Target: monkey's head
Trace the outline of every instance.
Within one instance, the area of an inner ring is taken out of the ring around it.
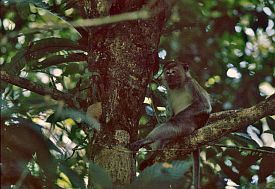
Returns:
[[[172,89],[181,88],[185,83],[189,81],[190,77],[191,77],[189,71],[189,65],[186,63],[178,61],[168,61],[164,66],[164,79],[166,82],[169,88]]]

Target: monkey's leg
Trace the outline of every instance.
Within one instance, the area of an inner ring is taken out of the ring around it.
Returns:
[[[157,141],[162,141],[162,140],[174,138],[179,132],[177,128],[173,126],[170,122],[165,122],[156,127],[149,133],[145,139],[142,139],[135,142],[130,145],[130,149],[133,151],[137,151],[140,148],[146,145],[153,143]]]
[[[198,149],[196,150],[192,153],[193,155],[193,184],[195,189],[200,189],[200,150]]]
[[[130,145],[130,149],[133,151],[139,151],[137,150],[144,146],[148,144],[150,144],[154,142],[155,141],[153,141],[149,139],[145,138],[146,139],[139,140],[135,142]]]

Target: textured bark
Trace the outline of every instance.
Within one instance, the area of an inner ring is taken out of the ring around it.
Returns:
[[[102,101],[103,113],[101,118],[102,130],[96,137],[91,146],[91,159],[96,163],[106,169],[111,176],[115,185],[124,185],[129,183],[133,178],[135,171],[135,167],[133,155],[127,148],[130,142],[136,140],[137,136],[137,127],[147,86],[152,76],[154,66],[158,64],[157,59],[158,46],[162,27],[169,8],[164,1],[155,1],[155,4],[150,7],[151,11],[155,13],[148,20],[139,20],[124,22],[95,29],[90,27],[88,39],[89,43],[88,62],[90,71],[98,73],[91,78],[93,85],[93,94],[91,94],[91,103],[98,101]],[[139,10],[143,5],[144,1],[117,1],[111,6],[104,1],[96,0],[92,5],[90,17],[98,16],[116,13],[126,12]]]

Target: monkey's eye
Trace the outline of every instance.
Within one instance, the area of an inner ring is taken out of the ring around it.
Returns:
[[[178,70],[172,69],[168,69],[170,70],[166,70],[165,74],[169,76],[171,75],[175,75],[177,71]]]
[[[174,74],[178,71],[174,69],[170,70],[171,75],[172,74]]]

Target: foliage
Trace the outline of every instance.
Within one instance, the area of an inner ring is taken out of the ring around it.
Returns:
[[[183,162],[184,161],[175,161],[171,163],[156,163],[152,166],[148,168],[145,169],[138,177],[128,188],[143,188],[162,189],[171,187],[172,188],[176,188],[183,185],[184,184],[186,187],[186,183],[183,183],[183,179],[183,175],[188,171],[192,164],[191,160]]]
[[[177,58],[192,63],[193,74],[214,98],[218,103],[214,104],[214,111],[218,111],[243,107],[249,107],[275,92],[274,37],[274,7],[270,0],[231,0],[219,1],[205,0],[201,1],[181,0],[174,5],[163,33],[160,43],[159,57],[165,59]],[[77,111],[72,107],[66,108],[64,104],[15,86],[5,84],[1,82],[1,139],[1,152],[4,156],[1,160],[5,169],[8,182],[1,182],[3,186],[14,185],[18,187],[22,185],[29,188],[42,188],[42,186],[67,188],[85,188],[87,183],[84,182],[88,174],[88,167],[96,181],[95,185],[99,188],[112,188],[111,179],[103,169],[87,161],[87,147],[89,139],[86,129],[95,128],[94,123],[83,114],[87,107],[81,103]],[[87,44],[86,33],[79,27],[72,27],[69,22],[80,17],[79,13],[70,1],[20,1],[15,1],[0,2],[0,58],[1,70],[16,76],[20,76],[42,85],[68,93],[83,99],[87,99],[90,83],[89,77],[97,72],[88,72],[87,63]],[[219,140],[217,145],[212,145],[202,148],[203,188],[221,188],[225,185],[246,188],[274,187],[274,173],[275,167],[269,163],[274,161],[275,130],[274,116],[263,119],[239,132]],[[166,107],[166,92],[160,81],[158,72],[148,87],[147,97],[149,101],[144,104],[144,114],[140,120],[140,137],[143,138],[156,123],[166,120],[169,115],[169,111]],[[160,185],[165,188],[168,180],[176,188],[180,179],[191,181],[190,177],[191,171],[187,162],[173,162],[170,167],[163,167],[163,164],[156,164],[145,170],[131,186],[143,184],[145,188],[153,184]],[[140,151],[139,162],[146,158],[146,153]],[[92,127],[85,127],[79,118],[89,123]],[[68,23],[68,27],[58,27],[63,23]],[[49,22],[57,27],[52,28],[47,26]],[[151,175],[156,175],[151,180]]]

